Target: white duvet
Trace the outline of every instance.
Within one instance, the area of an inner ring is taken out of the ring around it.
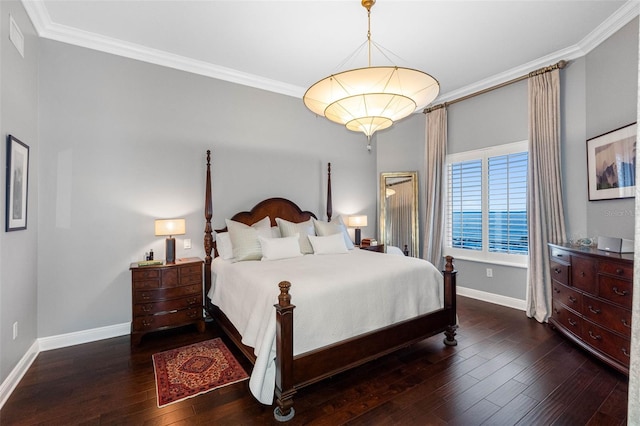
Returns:
[[[254,348],[257,359],[249,383],[252,394],[263,404],[273,403],[275,384],[275,354],[276,322],[275,307],[279,292],[278,283],[285,280],[291,283],[291,303],[296,306],[294,310],[294,356],[308,351],[438,309],[443,307],[443,275],[431,264],[425,260],[409,257],[388,255],[356,249],[347,254],[311,255],[274,261],[249,261],[233,263],[218,257],[212,261],[212,286],[208,295],[216,306],[221,308],[242,336],[243,343]]]

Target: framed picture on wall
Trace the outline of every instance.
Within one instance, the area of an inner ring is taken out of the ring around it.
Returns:
[[[10,134],[7,139],[6,210],[6,222],[5,231],[10,231],[27,229],[28,176],[29,168],[29,147],[19,140]]]
[[[636,181],[635,171],[636,163],[636,155],[637,125],[634,123],[593,138],[587,141],[588,183],[589,201],[626,198],[634,197]]]

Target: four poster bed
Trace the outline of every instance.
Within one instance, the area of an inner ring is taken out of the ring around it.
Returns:
[[[250,210],[235,214],[227,223],[228,227],[216,231],[218,241],[214,244],[211,223],[212,213],[210,151],[207,151],[205,208],[205,281],[206,309],[225,333],[254,365],[249,386],[256,399],[266,404],[277,403],[273,414],[278,421],[286,421],[294,417],[293,398],[296,390],[444,331],[446,345],[456,345],[456,274],[451,257],[447,257],[445,270],[441,273],[427,261],[408,257],[376,253],[356,248],[336,254],[298,256],[272,261],[247,262],[228,260],[219,254],[218,247],[227,228],[269,222],[266,229],[282,229],[283,221],[300,226],[308,222],[324,228],[334,225],[317,221],[313,212],[301,210],[294,202],[281,198],[270,198],[259,203]],[[328,178],[327,215],[330,221],[332,214],[330,168],[329,164]],[[324,239],[334,241],[341,238],[333,234]],[[325,240],[309,238],[314,244]],[[266,238],[259,240],[266,247]],[[272,238],[282,242],[287,238]]]

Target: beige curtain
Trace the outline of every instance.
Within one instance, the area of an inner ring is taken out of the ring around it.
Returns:
[[[442,259],[444,220],[444,194],[443,181],[445,170],[445,163],[447,139],[447,112],[446,107],[442,107],[426,114],[425,143],[425,186],[425,213],[423,257],[440,269],[443,265]]]
[[[546,322],[551,312],[551,280],[549,266],[548,242],[561,243],[565,241],[565,228],[562,195],[560,149],[560,118],[559,69],[532,76],[528,79],[529,97],[529,154],[527,207],[528,213],[529,262],[527,286],[527,316],[532,317],[541,322]]]

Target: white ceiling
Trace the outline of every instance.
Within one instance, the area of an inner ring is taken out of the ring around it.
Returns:
[[[317,1],[169,0],[22,0],[40,36],[289,95],[301,97],[308,86],[332,73],[346,69],[367,66],[367,49],[357,49],[366,42],[367,24],[366,11],[357,0],[342,1],[334,0]],[[372,9],[371,30],[372,40],[391,52],[391,62],[374,49],[371,65],[395,64],[428,72],[441,83],[441,95],[437,101],[449,100],[554,63],[561,59],[571,60],[584,55],[632,19],[638,14],[638,1],[592,0],[529,1],[435,0],[421,1],[379,0]]]

